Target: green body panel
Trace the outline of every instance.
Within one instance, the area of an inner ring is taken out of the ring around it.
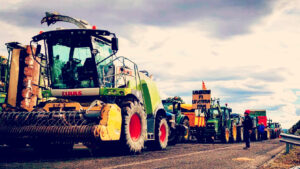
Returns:
[[[143,94],[145,109],[147,114],[152,114],[158,107],[161,102],[158,89],[155,83],[148,77],[144,74],[143,73],[139,73],[140,77],[140,83],[139,89],[140,87]]]
[[[250,110],[250,116],[252,117],[265,116],[266,116],[266,110],[252,110],[254,111]]]
[[[5,103],[6,97],[6,93],[2,92],[0,92],[0,104]]]
[[[0,104],[2,104],[6,102],[6,93],[2,92],[0,92]],[[2,111],[2,107],[0,105],[0,111]]]
[[[102,96],[125,96],[132,93],[132,90],[129,88],[100,88],[100,90],[99,94]]]
[[[52,96],[51,90],[43,90],[42,93],[42,97],[47,98]]]

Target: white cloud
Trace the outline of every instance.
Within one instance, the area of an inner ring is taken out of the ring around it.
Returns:
[[[40,29],[38,28],[35,29],[31,28],[23,28],[13,25],[10,24],[6,22],[0,21],[1,29],[3,31],[0,31],[0,55],[2,55],[7,56],[7,52],[6,48],[5,43],[12,42],[19,42],[25,45],[29,45],[31,38],[37,34],[38,34]]]
[[[300,10],[299,5],[292,3],[287,4],[280,2],[275,8],[273,14],[265,18],[258,24],[252,27],[252,34],[237,36],[230,39],[222,40],[209,37],[207,33],[197,28],[194,22],[181,27],[164,28],[151,26],[137,25],[132,30],[130,41],[122,38],[120,40],[120,54],[130,57],[137,62],[142,69],[147,69],[159,77],[161,74],[170,75],[165,77],[157,82],[164,98],[171,93],[190,93],[190,96],[182,96],[187,102],[191,102],[191,92],[192,90],[201,88],[201,77],[208,77],[207,73],[217,70],[222,74],[224,70],[230,69],[227,74],[241,75],[245,77],[241,79],[230,79],[223,81],[211,81],[207,82],[207,86],[212,90],[214,96],[221,97],[221,100],[231,100],[230,98],[236,99],[230,104],[235,112],[241,113],[248,108],[264,108],[268,110],[268,117],[280,122],[284,128],[290,127],[300,118],[296,114],[296,104],[297,96],[293,89],[300,89],[299,54],[300,34],[299,32],[300,22],[294,22],[300,19],[299,15],[290,14],[288,11]],[[254,91],[261,90],[267,93],[255,96],[249,96],[249,100],[245,101],[239,100],[239,95],[231,96],[220,90],[220,88],[235,89],[242,91]],[[181,81],[179,77],[196,77],[197,73],[199,76],[199,81]],[[250,83],[253,88],[248,87]]]

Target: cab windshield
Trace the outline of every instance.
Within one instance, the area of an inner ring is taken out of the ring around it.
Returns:
[[[103,71],[100,71],[101,64],[97,65],[95,64],[103,60],[107,57],[110,56],[112,52],[109,44],[97,39],[98,38],[87,36],[81,36],[77,35],[75,36],[68,36],[58,37],[52,38],[47,40],[48,45],[50,65],[51,85],[53,89],[62,89],[85,88],[90,88],[99,87],[100,85],[101,76],[103,76]],[[103,64],[107,64],[111,60],[107,58]]]
[[[219,117],[219,113],[218,109],[210,109],[210,113],[213,118],[218,118]]]

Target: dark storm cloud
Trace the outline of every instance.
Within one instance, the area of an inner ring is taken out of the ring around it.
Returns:
[[[253,0],[212,0],[208,1],[200,0],[189,0],[185,1],[179,0],[160,1],[158,0],[137,2],[131,1],[107,1],[98,1],[94,0],[84,1],[69,1],[71,0],[62,1],[54,0],[45,2],[36,0],[29,0],[18,3],[14,9],[9,9],[0,11],[0,19],[21,26],[35,27],[39,25],[39,22],[45,11],[57,11],[64,14],[87,20],[92,24],[96,24],[106,29],[111,29],[115,31],[126,28],[131,25],[136,24],[163,26],[171,26],[184,25],[190,22],[198,22],[198,26],[207,29],[211,34],[220,38],[224,38],[249,32],[249,27],[257,22],[263,17],[269,14],[272,10],[272,4],[275,1]]]

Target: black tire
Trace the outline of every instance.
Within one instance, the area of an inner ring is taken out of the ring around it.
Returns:
[[[159,150],[166,149],[166,148],[168,144],[169,129],[166,118],[161,116],[159,117],[157,117],[155,124],[155,135],[154,148]]]
[[[175,145],[178,141],[178,133],[176,132],[179,132],[175,130],[177,129],[173,129],[172,132],[169,126],[170,131],[169,133],[168,144],[169,145]]]
[[[190,132],[189,119],[187,118],[185,118],[182,123],[182,124],[186,129],[187,130],[185,135],[181,135],[178,137],[178,141],[181,142],[188,142],[190,136]]]
[[[228,143],[230,139],[230,132],[228,128],[224,128],[226,129],[223,129],[222,134],[222,142],[224,143]]]
[[[203,134],[205,129],[201,127],[202,128],[196,128],[196,130],[195,136],[197,140],[198,143],[213,142],[215,141],[211,138],[213,137],[205,137]],[[195,128],[193,129],[194,131],[195,129]]]
[[[147,136],[147,126],[146,115],[143,107],[137,100],[133,99],[134,100],[128,100],[123,102],[121,108],[122,106],[122,123],[121,140],[121,144],[123,148],[124,151],[129,152],[141,152],[141,151],[144,147],[145,140]]]

